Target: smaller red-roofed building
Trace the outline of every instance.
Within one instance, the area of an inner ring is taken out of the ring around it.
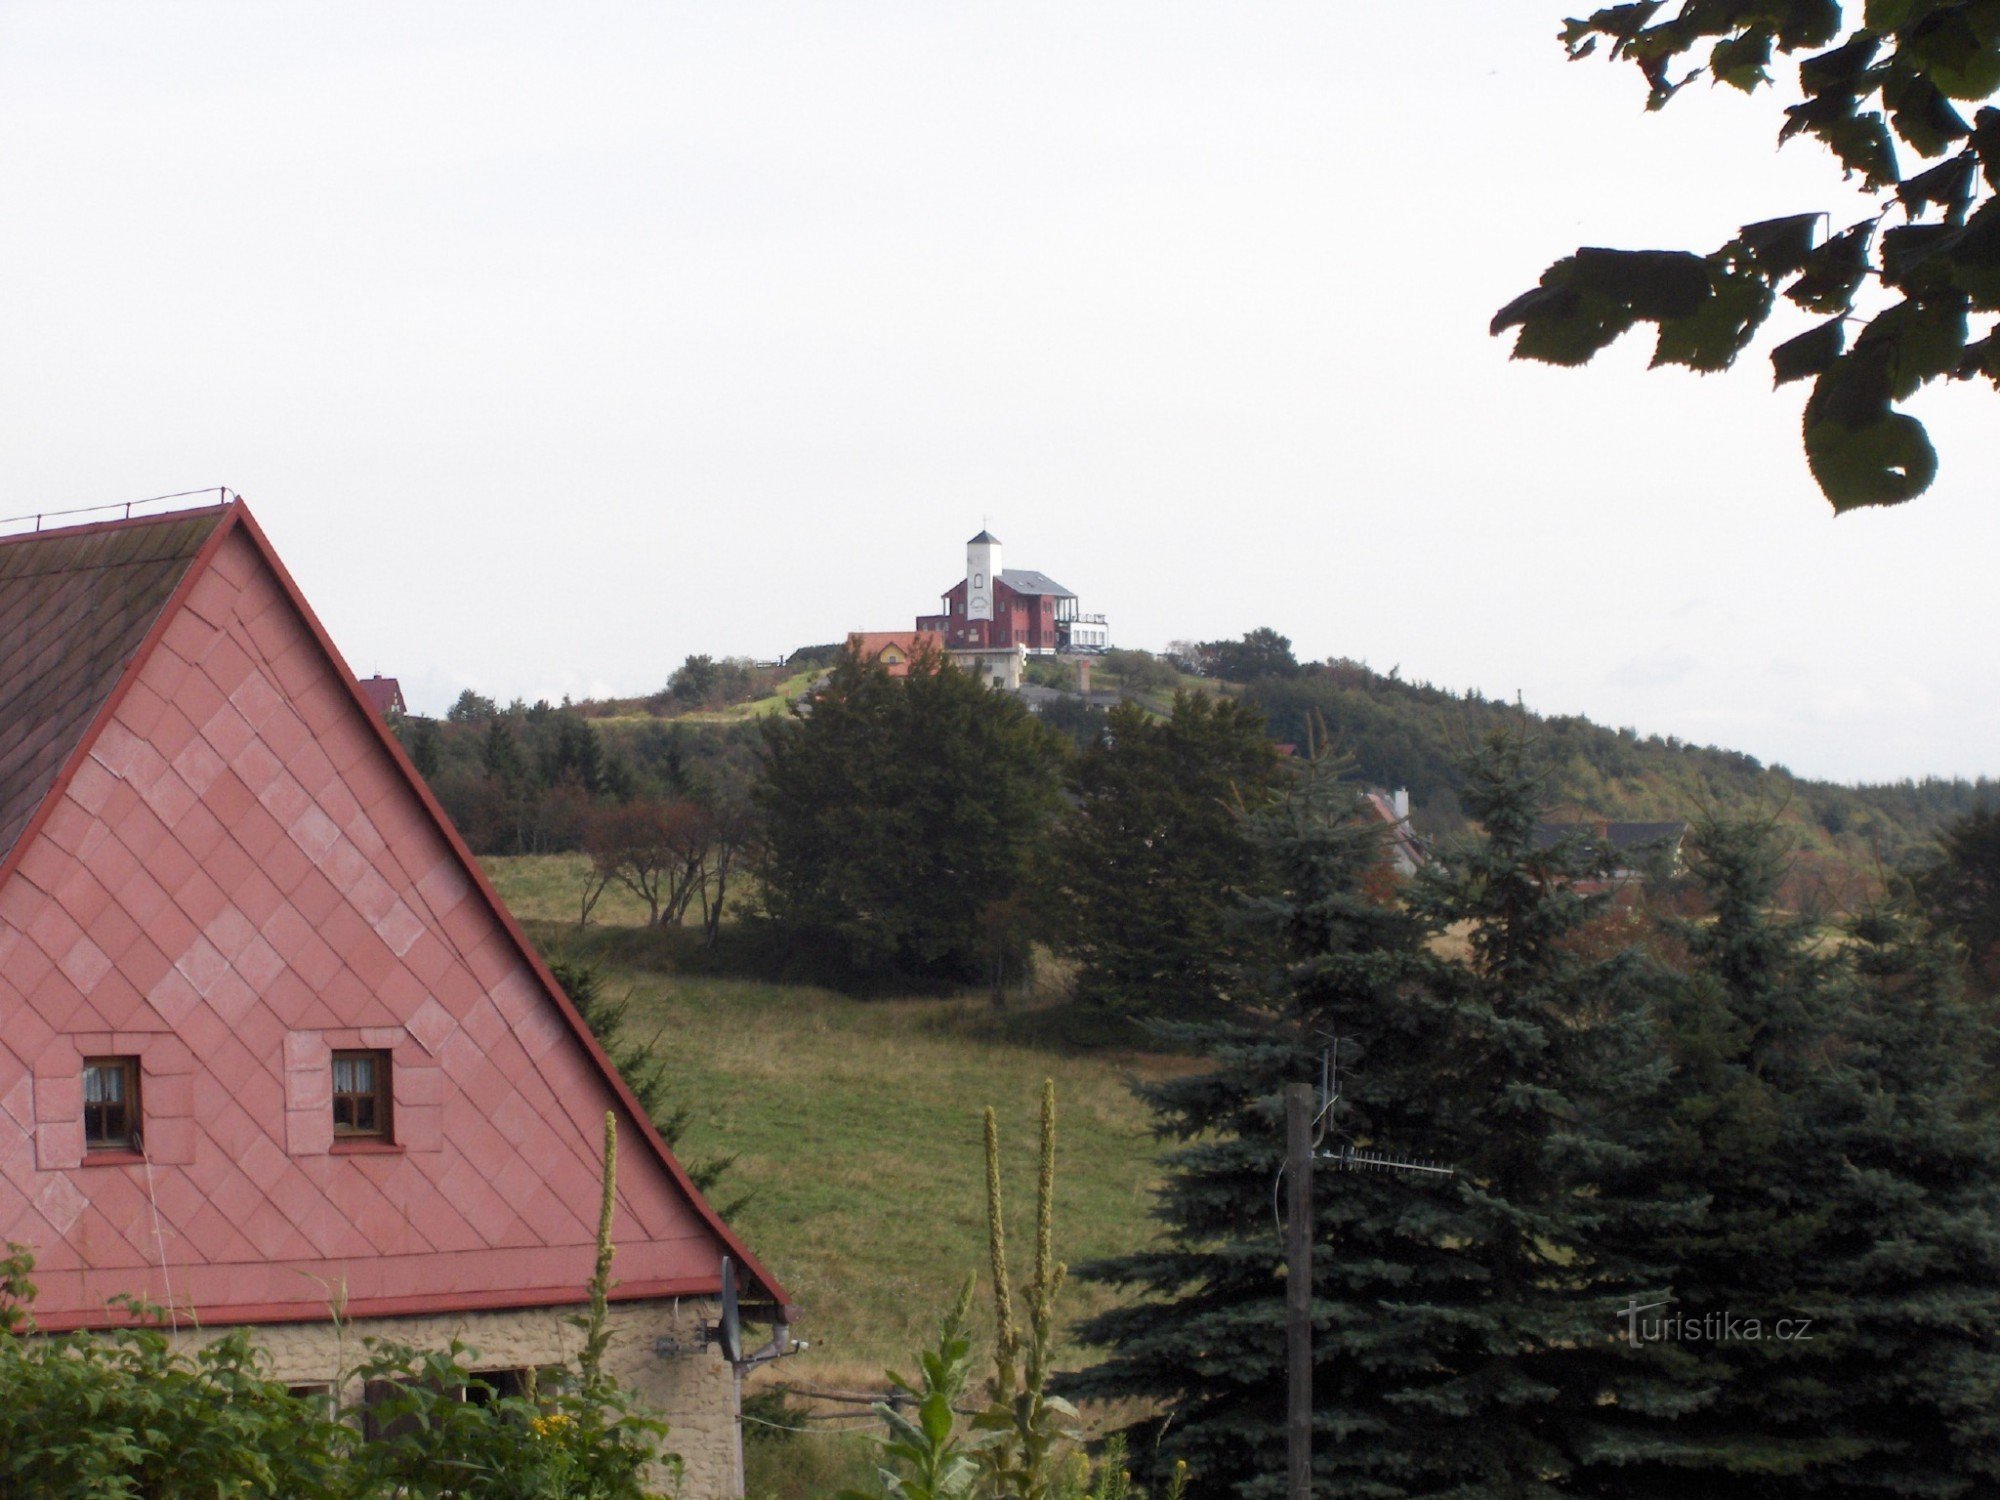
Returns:
[[[880,663],[890,677],[908,677],[912,661],[926,655],[937,655],[943,651],[943,636],[931,631],[913,630],[882,632],[851,632],[847,639],[848,648],[862,661]]]

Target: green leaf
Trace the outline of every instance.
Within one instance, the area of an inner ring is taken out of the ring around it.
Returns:
[[[1856,354],[1883,359],[1888,373],[1890,398],[1897,401],[1906,400],[1926,383],[1955,369],[1961,360],[1967,336],[1966,312],[1962,301],[1956,300],[1946,304],[1903,301],[1875,316],[1857,341]]]
[[[1807,426],[1827,421],[1853,430],[1869,426],[1890,412],[1890,379],[1885,352],[1879,345],[1869,351],[1854,350],[1828,367],[1817,379],[1805,411]]]
[[[1782,50],[1790,52],[1806,47],[1823,46],[1832,41],[1840,32],[1842,23],[1841,7],[1836,0],[1788,0],[1777,32]]]
[[[1982,310],[2000,310],[2000,199],[1989,199],[1953,236],[1949,244],[1952,283],[1971,298],[1973,305]]]
[[[1950,222],[1961,221],[1973,195],[1977,161],[1974,152],[1967,151],[1905,180],[1897,187],[1897,197],[1911,214],[1920,214],[1933,204],[1943,207]]]
[[[1634,316],[1652,321],[1688,316],[1697,311],[1711,289],[1707,265],[1701,256],[1679,251],[1629,251],[1587,247],[1575,253],[1572,283],[1583,295],[1598,294],[1629,306]]]
[[[1747,93],[1771,81],[1767,66],[1771,59],[1773,38],[1769,29],[1758,27],[1737,36],[1726,38],[1716,43],[1710,53],[1709,68],[1716,80]]]
[[[1679,364],[1705,373],[1726,369],[1746,345],[1772,309],[1773,294],[1768,284],[1755,276],[1718,273],[1712,278],[1711,293],[1694,314],[1662,321],[1652,365]]]
[[[1784,276],[1803,269],[1812,255],[1819,226],[1825,215],[1816,212],[1784,216],[1743,226],[1739,233],[1739,240],[1758,269],[1769,277]]]
[[[1983,100],[2000,88],[2000,50],[1992,36],[1982,37],[1966,13],[1942,15],[1913,30],[1901,45],[1904,58],[1922,70],[1944,95],[1961,100]]]
[[[1958,379],[1971,379],[1983,376],[2000,389],[2000,329],[1984,338],[1967,345],[1954,375]]]
[[[1915,0],[1867,0],[1864,10],[1864,24],[1869,30],[1879,33],[1885,33],[1900,27],[1910,16],[1914,8]]]
[[[1845,342],[1844,319],[1835,318],[1773,348],[1770,356],[1774,369],[1774,386],[1821,373],[1832,366],[1842,353]]]
[[[1570,284],[1574,274],[1574,256],[1557,263],[1542,277],[1543,285],[1509,303],[1492,319],[1491,332],[1497,335],[1509,326],[1521,326],[1511,357],[1567,366],[1582,365],[1631,326],[1634,320],[1632,313],[1601,294],[1586,297]]]
[[[1899,137],[1924,157],[1934,157],[1971,132],[1964,119],[1928,78],[1906,66],[1893,66],[1882,90],[1883,99],[1890,109],[1893,125]]]
[[[1988,107],[1977,111],[1974,124],[1969,131],[1973,148],[1979,157],[1983,174],[1991,187],[2000,190],[2000,110]]]
[[[1950,257],[1945,253],[1961,236],[1959,231],[1946,224],[1903,225],[1884,234],[1882,244],[1882,278],[1886,285],[1911,289],[1948,287],[1951,282]]]
[[[1875,227],[1875,220],[1863,220],[1829,240],[1809,257],[1804,273],[1786,290],[1785,295],[1808,310],[1824,314],[1844,313],[1848,310],[1855,292],[1868,269],[1867,255]]]
[[[1809,465],[1820,488],[1837,513],[1864,506],[1900,504],[1923,492],[1936,477],[1937,457],[1922,423],[1907,414],[1888,412],[1867,426],[1854,429],[1832,421],[1808,422],[1803,434]]]
[[[1800,83],[1804,92],[1810,95],[1838,92],[1850,94],[1859,92],[1861,76],[1880,48],[1880,38],[1864,29],[1840,46],[1803,60],[1799,66]]]
[[[1866,187],[1871,190],[1894,185],[1900,178],[1893,137],[1884,115],[1874,111],[1842,117],[1820,134],[1848,172],[1861,174]]]
[[[1638,0],[1638,3],[1622,4],[1598,10],[1584,22],[1570,21],[1569,28],[1580,28],[1619,40],[1629,40],[1643,30],[1660,8],[1664,0]]]

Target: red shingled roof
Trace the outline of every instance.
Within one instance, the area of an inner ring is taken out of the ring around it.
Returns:
[[[0,861],[8,854],[78,742],[98,714],[201,547],[216,530],[222,507],[136,520],[0,538]]]

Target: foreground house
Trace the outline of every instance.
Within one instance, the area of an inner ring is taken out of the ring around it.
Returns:
[[[781,1319],[785,1293],[690,1185],[387,731],[241,502],[197,511],[0,538],[0,1237],[35,1251],[41,1328],[106,1327],[123,1317],[106,1300],[123,1293],[172,1307],[183,1328],[252,1324],[288,1383],[330,1383],[341,1365],[330,1307],[341,1309],[348,1357],[372,1333],[438,1348],[456,1334],[499,1376],[572,1356],[594,1255],[603,1117],[615,1113],[621,1135],[611,1371],[667,1417],[694,1497],[735,1493],[738,1455],[734,1373],[702,1335],[716,1317],[723,1257],[733,1259],[746,1301]]]

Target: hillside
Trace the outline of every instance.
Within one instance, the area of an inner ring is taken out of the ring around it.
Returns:
[[[1041,717],[1074,744],[1097,733],[1107,689],[1163,713],[1179,689],[1239,695],[1265,712],[1273,739],[1302,746],[1325,736],[1367,784],[1411,791],[1414,824],[1427,835],[1448,836],[1462,827],[1457,766],[1466,749],[1497,727],[1527,732],[1549,760],[1548,800],[1557,815],[1632,820],[1697,819],[1708,812],[1776,820],[1796,850],[1790,900],[1848,904],[1889,869],[1921,856],[1948,820],[2000,798],[2000,782],[1934,779],[1856,786],[1807,779],[1738,751],[1601,726],[1582,716],[1556,716],[1379,672],[1347,659],[1297,664],[1282,637],[1262,630],[1243,639],[1279,643],[1277,652],[1249,653],[1238,643],[1209,643],[1160,655],[1121,649],[1095,659],[1097,700],[1049,694],[1074,685],[1074,672],[1054,663],[1031,663]],[[734,797],[756,773],[759,721],[780,712],[810,688],[833,648],[818,646],[777,665],[690,657],[664,691],[642,698],[501,707],[468,691],[444,720],[405,720],[402,734],[461,827],[481,853],[543,853],[579,847],[583,811],[591,800],[652,796]]]
[[[1549,762],[1548,800],[1557,815],[1639,820],[1696,819],[1707,813],[1775,819],[1795,848],[1793,899],[1850,901],[1858,885],[1921,854],[1948,820],[2000,796],[2000,782],[1934,779],[1857,787],[1806,779],[1743,753],[1597,725],[1583,716],[1545,717],[1512,705],[1386,676],[1357,663],[1337,661],[1254,682],[1242,691],[1265,712],[1275,739],[1304,741],[1310,720],[1322,723],[1333,745],[1352,757],[1357,775],[1371,784],[1408,787],[1418,827],[1429,834],[1449,833],[1462,825],[1456,765],[1465,748],[1496,728],[1522,728],[1538,742]]]
[[[721,1203],[751,1195],[733,1221],[805,1310],[798,1332],[813,1348],[771,1374],[804,1386],[880,1390],[883,1366],[907,1363],[986,1251],[980,1112],[990,1103],[1000,1116],[1011,1212],[1018,1227],[1031,1224],[1035,1117],[1043,1078],[1056,1081],[1060,1114],[1057,1214],[1061,1255],[1074,1263],[1128,1248],[1157,1176],[1147,1110],[1131,1094],[1128,1080],[1185,1064],[1158,1057],[1064,1052],[1039,1037],[1031,1007],[996,1015],[984,999],[853,1000],[818,989],[670,972],[673,932],[646,931],[643,912],[627,904],[606,904],[579,937],[567,892],[583,859],[558,855],[485,860],[501,894],[545,949],[596,963],[609,993],[631,999],[628,1033],[672,1059],[675,1101],[693,1110],[681,1147],[690,1157],[737,1156],[714,1197]],[[1103,1289],[1078,1285],[1063,1294],[1065,1325],[1104,1303]]]

